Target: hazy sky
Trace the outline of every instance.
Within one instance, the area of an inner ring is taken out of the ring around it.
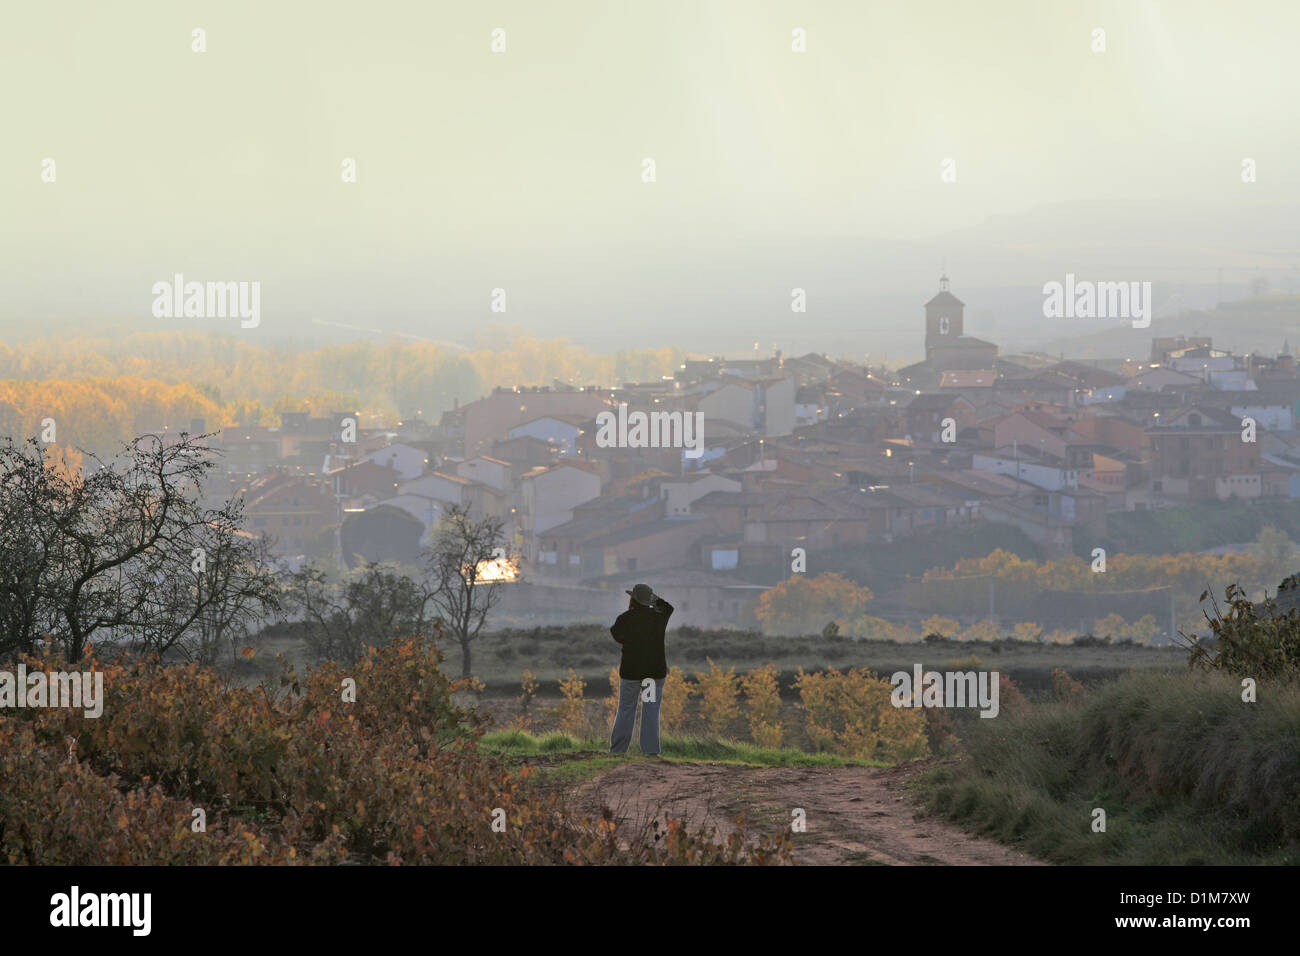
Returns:
[[[957,289],[1041,283],[1093,265],[1126,270],[1113,278],[1214,282],[1213,267],[1294,271],[1300,263],[1294,213],[1300,199],[1300,80],[1294,67],[1300,3],[1127,0],[1115,2],[765,2],[761,0],[289,3],[84,1],[9,5],[0,35],[3,134],[0,138],[0,337],[26,335],[46,321],[152,320],[150,285],[169,276],[262,282],[262,326],[243,335],[303,334],[313,318],[463,341],[474,322],[489,321],[490,289],[507,288],[508,321],[604,346],[667,338],[688,348],[753,337],[808,336],[815,323],[870,335],[916,318],[944,260]],[[810,319],[791,322],[789,289],[808,287]],[[1258,161],[1258,183],[1241,183],[1242,158]],[[358,183],[340,182],[343,158],[357,159]],[[806,29],[807,53],[791,52],[792,29]],[[191,52],[193,28],[206,29],[207,53]],[[492,29],[506,30],[506,53],[490,52]],[[940,182],[941,161],[955,159],[957,182]],[[40,182],[44,158],[56,160],[57,182]],[[655,159],[657,183],[642,183],[643,158]],[[1106,52],[1092,53],[1093,28],[1106,29]]]

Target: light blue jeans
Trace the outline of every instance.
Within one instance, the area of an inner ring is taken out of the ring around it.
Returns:
[[[610,753],[621,754],[626,753],[630,744],[636,715],[637,704],[643,693],[642,681],[620,679],[619,704],[612,732]],[[654,701],[643,700],[640,731],[640,747],[643,754],[652,755],[660,753],[660,706],[665,680],[654,680]],[[647,684],[645,691],[650,690]]]

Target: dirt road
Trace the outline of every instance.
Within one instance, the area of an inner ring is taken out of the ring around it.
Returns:
[[[968,834],[936,818],[920,816],[905,784],[925,767],[919,764],[883,769],[859,767],[833,768],[798,767],[758,768],[629,758],[628,763],[575,788],[574,798],[598,815],[602,804],[613,809],[619,825],[633,828],[649,817],[668,815],[684,818],[690,828],[713,826],[721,837],[734,829],[733,819],[744,811],[752,833],[768,833],[790,827],[796,807],[805,811],[806,833],[793,833],[796,863],[810,865],[1042,865],[1039,861],[995,842]]]

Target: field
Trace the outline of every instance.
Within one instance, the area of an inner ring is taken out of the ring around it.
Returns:
[[[791,683],[798,670],[863,667],[882,675],[912,668],[915,663],[937,668],[950,660],[977,657],[985,667],[1009,675],[1030,697],[1049,688],[1051,671],[1060,667],[1085,684],[1111,678],[1132,670],[1165,670],[1185,668],[1186,653],[1175,647],[1153,647],[1130,644],[1066,645],[1019,641],[973,642],[943,641],[908,643],[816,636],[790,638],[768,637],[753,632],[719,629],[671,628],[666,642],[668,662],[690,672],[708,670],[709,662],[741,672],[770,663],[779,670],[783,698],[794,699]],[[571,668],[597,685],[592,692],[606,694],[608,670],[618,664],[619,647],[601,625],[490,631],[473,643],[473,674],[486,683],[486,697],[508,701],[519,693],[520,672],[530,670],[540,682],[539,697],[559,697],[558,683]],[[232,664],[232,674],[245,684],[255,683],[263,675],[277,672],[274,656],[279,653],[298,667],[309,664],[303,643],[291,637],[275,637],[264,640],[255,659]],[[459,674],[460,652],[456,644],[445,645],[447,671]]]

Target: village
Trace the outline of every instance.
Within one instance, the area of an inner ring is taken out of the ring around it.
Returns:
[[[964,333],[965,304],[948,290],[946,276],[917,319],[926,359],[895,370],[810,354],[690,360],[659,382],[495,388],[491,394],[448,410],[439,420],[373,425],[354,408],[323,415],[284,413],[279,427],[230,427],[218,435],[223,476],[208,493],[244,496],[248,531],[268,537],[274,554],[291,567],[310,561],[347,569],[363,561],[415,564],[448,507],[503,520],[518,583],[501,608],[550,622],[598,620],[608,612],[610,591],[642,577],[679,596],[679,620],[697,626],[746,626],[758,595],[791,574],[791,555],[800,548],[809,574],[838,568],[846,554],[926,537],[932,540],[994,526],[1012,528],[1048,560],[1087,555],[1122,513],[1227,502],[1291,501],[1300,498],[1300,382],[1292,355],[1231,354],[1203,336],[1148,337],[1146,355],[1081,361],[1035,353],[1002,354],[997,344]],[[628,430],[607,427],[617,416],[663,422],[679,415],[704,427],[687,442],[614,441]]]

